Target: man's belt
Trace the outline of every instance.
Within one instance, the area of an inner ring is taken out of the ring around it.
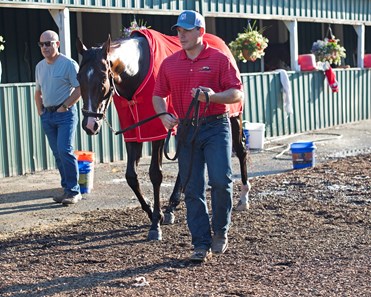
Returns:
[[[228,112],[224,112],[226,113],[215,115],[211,115],[206,117],[202,117],[199,119],[199,123],[203,125],[211,122],[229,117],[229,113]],[[186,124],[191,123],[193,126],[196,122],[196,119],[194,118],[190,118],[192,119],[180,119],[180,123],[183,124],[188,125]]]
[[[60,107],[64,104],[62,102],[62,104],[55,106],[51,106],[45,107],[44,105],[45,110],[49,112],[56,112],[59,108]]]

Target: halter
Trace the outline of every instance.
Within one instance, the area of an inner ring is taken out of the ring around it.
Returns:
[[[110,88],[108,93],[104,96],[102,101],[109,99],[106,107],[102,113],[94,112],[89,111],[83,108],[82,107],[82,112],[84,116],[91,117],[95,117],[99,119],[104,119],[107,123],[112,131],[113,128],[107,121],[105,113],[109,106],[111,102],[113,97],[113,93],[115,92],[117,93],[116,87],[115,86],[113,77],[113,73],[111,69],[109,69],[109,76]]]

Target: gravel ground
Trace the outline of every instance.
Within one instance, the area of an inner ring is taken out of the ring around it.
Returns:
[[[314,167],[277,174],[252,178],[251,209],[244,212],[233,212],[229,249],[222,255],[214,256],[208,263],[194,264],[187,259],[191,252],[190,236],[186,225],[184,203],[180,205],[174,225],[163,226],[163,240],[159,242],[146,242],[149,225],[148,217],[138,207],[121,207],[83,212],[71,223],[49,225],[26,234],[20,233],[0,240],[0,296],[164,296],[336,296],[371,296],[371,221],[370,210],[371,204],[370,153],[327,161]],[[235,203],[240,183],[235,182]]]
[[[81,220],[83,213],[99,210],[119,209],[138,206],[138,202],[133,192],[129,187],[125,179],[126,161],[95,164],[94,181],[94,187],[91,193],[83,195],[83,200],[72,207],[62,207],[52,201],[52,197],[58,194],[60,190],[59,173],[55,170],[49,170],[7,178],[0,178],[0,240],[21,232],[25,234],[39,230],[45,230],[54,226],[59,226]],[[317,147],[315,153],[316,165],[326,163],[330,160],[363,154],[371,154],[371,120],[367,120],[349,124],[336,126],[327,129],[315,130],[310,132],[275,138],[265,139],[264,150],[251,150],[248,163],[248,176],[253,179],[261,176],[284,173],[292,171],[292,159],[290,153],[287,149],[290,143],[304,141],[313,141]],[[177,173],[177,167],[176,162],[164,160],[163,171],[165,177],[161,189],[162,202],[167,203],[170,196]],[[147,198],[151,199],[153,191],[148,174],[150,159],[146,157],[141,160],[138,169],[142,191]],[[240,179],[238,159],[234,156],[232,160],[234,172],[234,178],[238,186]]]

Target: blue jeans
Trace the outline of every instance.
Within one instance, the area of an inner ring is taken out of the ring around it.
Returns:
[[[80,193],[80,187],[78,183],[79,176],[78,163],[74,151],[74,143],[78,118],[76,106],[72,106],[67,112],[49,112],[45,110],[41,116],[41,120],[43,128],[56,161],[57,167],[60,173],[61,179],[61,185],[64,189],[65,193],[74,195]]]
[[[197,136],[193,145],[189,143],[196,127],[190,126],[185,142],[180,139],[178,159],[182,186],[188,178],[184,193],[187,212],[187,219],[188,227],[191,233],[193,247],[206,249],[210,248],[212,239],[211,230],[215,234],[227,234],[231,221],[233,186],[231,162],[231,130],[228,118],[223,118],[200,126]],[[212,217],[210,226],[209,212],[206,199],[206,167],[211,188],[211,199]],[[177,135],[181,135],[181,130],[186,128],[180,125]]]

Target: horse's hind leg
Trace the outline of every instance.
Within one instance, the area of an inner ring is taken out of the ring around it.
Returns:
[[[134,192],[140,203],[143,210],[147,213],[148,217],[152,220],[152,207],[151,202],[145,199],[141,191],[138,179],[137,172],[137,168],[142,152],[142,143],[132,142],[126,142],[127,157],[128,159],[126,172],[125,177],[129,186]]]
[[[245,139],[242,128],[242,116],[241,114],[237,117],[230,117],[232,132],[232,137],[233,147],[239,160],[241,176],[241,182],[242,182],[239,202],[236,207],[236,210],[240,210],[240,211],[244,210],[249,209],[249,193],[251,186],[248,180],[247,167],[247,155],[248,153],[245,144]]]
[[[179,173],[178,173],[174,188],[169,200],[169,203],[164,213],[164,219],[163,224],[173,224],[175,220],[175,216],[174,211],[175,213],[176,208],[180,203],[182,191],[182,187],[181,186]]]
[[[161,209],[160,196],[160,189],[163,178],[162,169],[162,160],[164,145],[164,140],[152,141],[152,152],[151,163],[149,171],[150,179],[152,183],[153,187],[154,195],[154,207],[152,217],[152,222],[150,230],[148,236],[148,240],[162,240],[162,235],[161,226],[160,226],[163,221],[163,214]]]

